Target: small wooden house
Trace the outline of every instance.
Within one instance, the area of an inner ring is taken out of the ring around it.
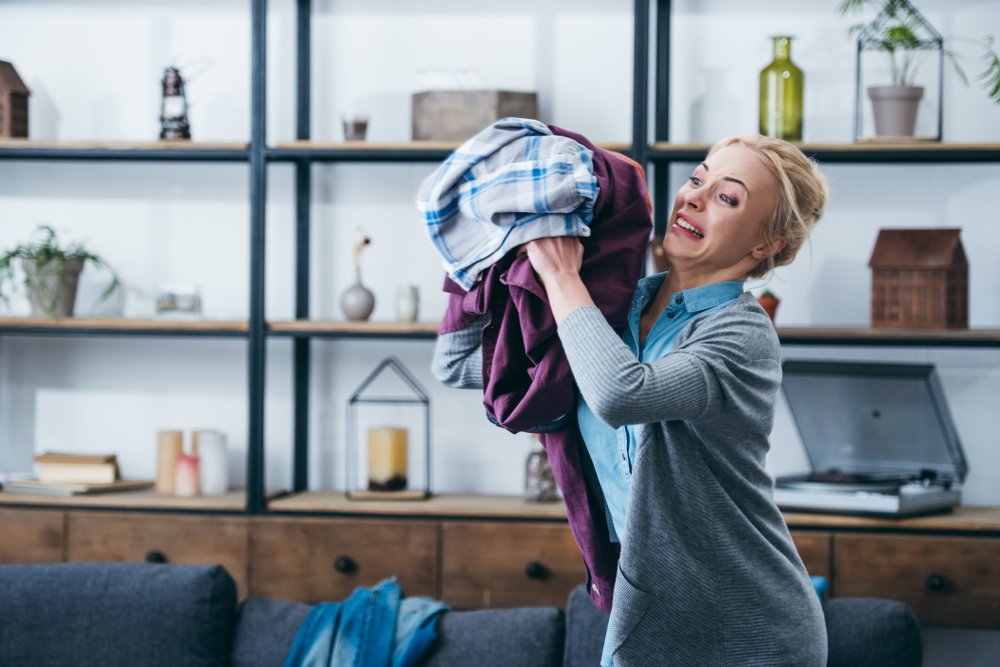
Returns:
[[[0,137],[28,137],[28,98],[30,93],[11,63],[4,61],[0,61]]]
[[[881,229],[869,262],[872,272],[871,318],[873,327],[953,329],[968,327],[968,263],[960,238],[960,229]]]

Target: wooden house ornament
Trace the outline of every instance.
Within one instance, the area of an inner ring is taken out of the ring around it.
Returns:
[[[960,238],[960,229],[881,229],[869,262],[872,272],[871,318],[873,327],[955,329],[968,328],[968,263]]]
[[[0,138],[28,138],[28,98],[30,93],[11,63],[4,61],[0,61]]]

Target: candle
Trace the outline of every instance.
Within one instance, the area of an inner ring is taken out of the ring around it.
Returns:
[[[393,491],[405,489],[407,485],[407,440],[408,434],[405,428],[384,427],[368,429],[368,489],[375,491]]]
[[[199,447],[192,452],[200,458],[200,478],[201,494],[206,495],[220,495],[226,493],[228,486],[228,471],[226,447],[226,438],[223,433],[213,430],[201,430],[193,432]]]
[[[174,483],[174,494],[178,496],[190,497],[199,495],[199,457],[181,454],[177,459]]]
[[[174,430],[163,430],[158,432],[157,468],[155,489],[159,493],[171,495],[174,491],[174,484],[175,470],[177,458],[183,454],[183,432]]]

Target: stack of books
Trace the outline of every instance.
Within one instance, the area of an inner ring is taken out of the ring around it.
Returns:
[[[153,486],[151,481],[121,480],[116,455],[86,455],[51,453],[44,453],[34,456],[37,476],[31,479],[8,479],[4,486],[4,491],[11,492],[68,496],[144,489]]]

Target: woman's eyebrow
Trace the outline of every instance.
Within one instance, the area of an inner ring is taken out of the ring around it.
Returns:
[[[742,181],[734,177],[722,177],[722,179],[728,181],[733,182],[743,187],[746,191],[749,197],[750,191],[746,184]],[[701,165],[706,171],[710,171],[710,170],[706,162],[702,162]]]

